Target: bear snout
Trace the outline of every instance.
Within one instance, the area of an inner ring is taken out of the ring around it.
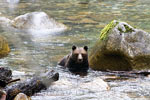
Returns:
[[[83,60],[83,58],[81,54],[79,54],[78,57],[78,61],[80,64]]]

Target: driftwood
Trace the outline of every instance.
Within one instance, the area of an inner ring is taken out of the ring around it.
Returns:
[[[4,87],[10,83],[15,82],[21,80],[19,79],[12,79],[12,71],[7,67],[0,67],[0,87]]]
[[[7,67],[0,67],[0,87],[4,87],[8,84],[6,83],[10,83],[8,82],[11,81],[12,77],[12,71]]]
[[[5,90],[7,94],[6,100],[13,100],[15,96],[19,93],[23,93],[27,95],[27,96],[31,96],[38,92],[39,92],[44,89],[48,89],[46,88],[49,87],[51,83],[58,80],[59,78],[59,74],[53,71],[51,71],[43,75],[38,77],[34,77],[31,79],[24,81],[26,82],[21,82],[11,86],[7,87],[6,88]]]
[[[106,77],[104,80],[108,82],[118,80],[126,80],[131,78],[135,78],[144,77],[150,75],[150,72],[148,71],[106,71],[108,72],[103,72],[103,75],[107,76]],[[111,77],[112,75],[112,79]]]
[[[113,74],[117,76],[124,77],[134,77],[132,78],[136,77],[134,78],[141,76],[139,77],[143,76],[147,76],[150,75],[150,72],[148,71],[108,71],[105,73],[109,74],[107,73],[112,74]]]

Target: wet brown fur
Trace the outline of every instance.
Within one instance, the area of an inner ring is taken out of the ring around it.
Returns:
[[[88,55],[88,51],[87,53],[88,48],[87,46],[81,47],[79,48],[75,46],[72,46],[72,52],[68,55],[63,58],[58,64],[58,65],[63,66],[66,68],[70,69],[68,70],[74,73],[83,72],[83,73],[87,73],[88,68],[89,70]]]

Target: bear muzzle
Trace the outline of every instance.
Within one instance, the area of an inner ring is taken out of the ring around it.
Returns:
[[[83,58],[81,54],[78,55],[78,61],[77,59],[78,63],[79,63],[83,62]]]

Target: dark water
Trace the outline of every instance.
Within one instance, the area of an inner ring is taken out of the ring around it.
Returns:
[[[0,0],[0,15],[12,19],[18,16],[29,12],[40,11],[46,12],[46,13],[57,21],[63,23],[68,26],[71,30],[58,34],[50,34],[47,36],[40,35],[40,37],[32,36],[27,33],[12,31],[6,28],[0,28],[1,35],[5,36],[8,40],[11,48],[11,52],[8,57],[0,60],[0,66],[7,66],[15,71],[20,71],[15,73],[15,77],[23,77],[27,78],[26,74],[31,75],[34,73],[42,72],[48,69],[53,69],[57,70],[60,74],[60,81],[59,85],[55,85],[47,90],[40,93],[33,97],[32,96],[33,100],[40,100],[44,98],[44,100],[149,100],[150,98],[150,77],[134,78],[126,80],[120,81],[121,80],[107,82],[111,88],[110,90],[103,90],[98,86],[94,84],[91,84],[91,89],[87,89],[83,88],[81,83],[86,83],[91,81],[100,77],[103,78],[106,76],[101,72],[90,71],[88,76],[82,78],[78,76],[71,75],[71,74],[60,69],[56,69],[57,62],[65,55],[69,53],[73,44],[78,46],[82,46],[87,45],[90,49],[99,37],[100,30],[111,21],[115,19],[127,22],[131,25],[144,30],[150,32],[150,1],[148,0],[20,0],[20,2],[16,0]],[[9,3],[5,1],[12,1]],[[66,85],[69,87],[62,87]],[[68,84],[71,84],[70,88]],[[95,86],[98,89],[94,89]]]

